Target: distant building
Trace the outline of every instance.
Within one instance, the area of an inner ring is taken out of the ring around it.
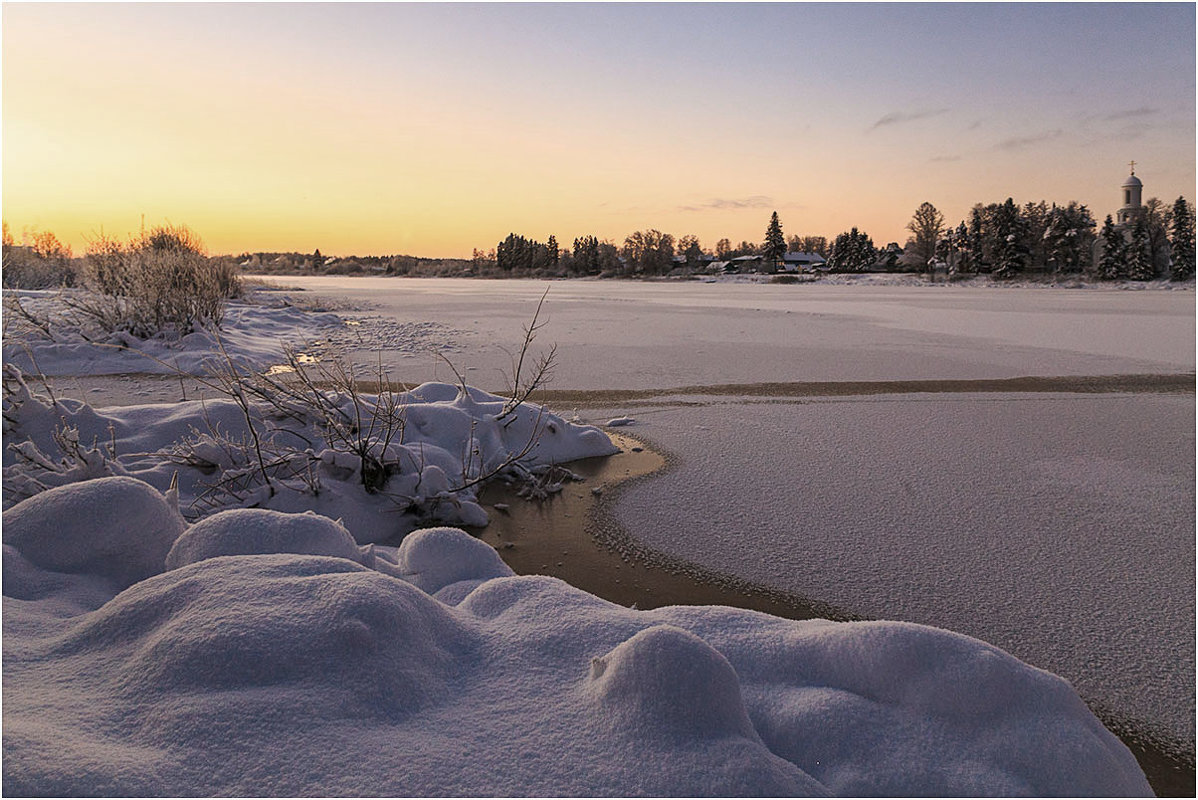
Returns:
[[[797,251],[788,251],[783,256],[781,270],[788,272],[811,272],[825,270],[826,259],[817,253]]]
[[[734,258],[728,262],[730,266],[725,268],[725,271],[732,272],[755,272],[759,270],[763,263],[763,257],[758,255],[747,255]]]
[[[1134,174],[1135,160],[1130,163],[1130,175],[1126,178],[1121,187],[1121,194],[1122,204],[1114,216],[1116,229],[1122,233],[1126,242],[1131,240],[1131,230],[1137,218],[1142,212],[1142,200],[1143,182]],[[1102,236],[1097,236],[1092,246],[1092,264],[1096,269],[1103,255],[1104,242]],[[1101,231],[1101,220],[1098,227]]]
[[[1142,191],[1143,185],[1140,179],[1136,177],[1134,172],[1135,160],[1130,162],[1131,171],[1130,176],[1122,183],[1123,201],[1122,207],[1116,212],[1116,223],[1121,226],[1133,223],[1141,211]]]

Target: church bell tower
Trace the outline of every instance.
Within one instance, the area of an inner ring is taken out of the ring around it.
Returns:
[[[1132,223],[1140,212],[1143,184],[1135,175],[1134,171],[1135,161],[1130,162],[1131,174],[1122,184],[1123,200],[1122,205],[1117,213],[1117,224],[1123,225]]]

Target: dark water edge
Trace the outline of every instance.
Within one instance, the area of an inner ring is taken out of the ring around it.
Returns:
[[[566,484],[561,492],[540,503],[518,497],[514,488],[495,483],[486,487],[479,498],[491,516],[491,525],[473,532],[494,547],[515,573],[549,575],[616,604],[645,610],[671,605],[721,605],[753,610],[795,620],[821,618],[847,622],[866,618],[812,599],[758,585],[643,548],[630,537],[610,511],[621,492],[634,483],[669,468],[672,458],[658,453],[635,439],[608,431],[623,452],[612,456],[570,462],[569,468],[585,480]],[[1095,714],[1133,753],[1158,797],[1194,797],[1196,788],[1194,755],[1184,743],[1155,736],[1095,703],[1087,703]],[[507,509],[495,510],[495,503]]]

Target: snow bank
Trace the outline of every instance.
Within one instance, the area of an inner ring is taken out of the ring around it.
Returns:
[[[616,606],[549,577],[513,576],[486,544],[448,528],[414,532],[397,548],[357,548],[333,521],[271,511],[229,511],[194,525],[176,539],[171,566],[96,604],[96,576],[112,574],[105,560],[59,561],[41,554],[60,532],[57,519],[32,513],[51,502],[88,511],[100,486],[134,496],[130,478],[65,485],[5,511],[3,779],[13,795],[654,795],[1087,794],[1148,795],[1150,790],[1129,751],[1092,716],[1066,682],[972,638],[912,624],[797,622],[725,607],[675,607],[643,612]],[[82,513],[98,541],[136,541],[120,516]],[[9,581],[9,565],[15,561],[24,580]],[[36,577],[42,594],[21,592]],[[170,518],[170,503],[159,496],[162,517]],[[11,518],[23,532],[10,541]]]
[[[477,583],[491,578],[508,577],[514,574],[491,546],[473,537],[463,536],[460,530],[442,527],[418,531],[406,537],[397,552],[397,565],[403,578],[427,593],[436,595],[463,582]]]
[[[135,476],[163,490],[177,482],[181,508],[192,519],[233,507],[259,507],[291,512],[310,510],[341,521],[358,543],[396,541],[411,530],[431,524],[486,526],[489,517],[476,500],[480,484],[495,477],[536,482],[542,470],[567,461],[616,453],[618,449],[598,427],[570,423],[537,404],[525,403],[513,408],[507,398],[443,383],[429,383],[387,397],[329,390],[318,401],[251,404],[249,416],[230,398],[97,410],[78,400],[40,398],[19,372],[9,368],[5,415],[4,481],[6,506],[51,487],[109,476]]]
[[[259,509],[239,509],[220,512],[193,525],[174,543],[165,559],[165,569],[174,569],[217,556],[286,553],[328,556],[360,561],[359,548],[350,533],[339,523],[311,512],[299,514],[285,514]]]
[[[37,495],[4,513],[2,535],[4,544],[11,546],[32,563],[48,571],[91,574],[111,579],[123,588],[162,571],[167,553],[185,525],[175,506],[146,483],[126,477],[110,477],[52,489]]]
[[[79,316],[67,309],[57,291],[33,290],[9,291],[33,317],[49,321],[49,334],[15,316],[3,343],[3,360],[25,371],[53,376],[118,375],[133,373],[202,375],[211,367],[224,362],[226,356],[241,364],[263,369],[283,364],[286,346],[302,351],[312,363],[350,348],[413,354],[431,350],[454,350],[459,332],[438,322],[390,320],[374,315],[350,314],[296,307],[292,298],[273,292],[254,291],[244,299],[228,301],[219,334],[201,330],[179,338],[171,331],[143,340],[122,331],[111,333],[81,329]],[[84,290],[64,290],[69,294],[81,294]]]
[[[104,375],[134,373],[170,374],[180,370],[192,374],[202,374],[209,364],[221,359],[221,347],[231,358],[264,368],[282,361],[284,344],[289,342],[296,347],[325,338],[345,328],[345,320],[337,314],[309,312],[276,303],[232,300],[228,302],[219,340],[210,332],[194,332],[178,339],[165,334],[145,341],[122,332],[101,336],[81,332],[76,318],[67,313],[55,293],[22,291],[17,293],[23,306],[36,316],[51,319],[52,340],[34,329],[23,335],[6,335],[3,350],[3,362],[16,364],[23,370],[52,376],[71,375]]]

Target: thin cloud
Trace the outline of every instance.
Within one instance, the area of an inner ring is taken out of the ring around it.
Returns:
[[[754,209],[767,208],[774,205],[773,198],[766,196],[752,196],[745,198],[738,199],[722,198],[716,198],[702,204],[694,206],[680,206],[678,210],[687,211],[695,211],[741,209]]]
[[[1062,135],[1063,131],[1056,129],[1025,137],[1015,137],[1004,140],[995,145],[996,149],[1009,151],[1022,149],[1055,139]]]
[[[1148,107],[1140,107],[1134,109],[1108,114],[1102,118],[1107,121],[1117,121],[1153,115],[1160,113],[1159,109]]]
[[[892,112],[885,115],[875,122],[866,132],[870,132],[881,127],[906,123],[938,116],[949,112],[948,108],[922,110],[913,112]]]
[[[944,163],[960,161],[962,156],[956,155],[939,155],[929,159],[930,162],[935,163]]]

